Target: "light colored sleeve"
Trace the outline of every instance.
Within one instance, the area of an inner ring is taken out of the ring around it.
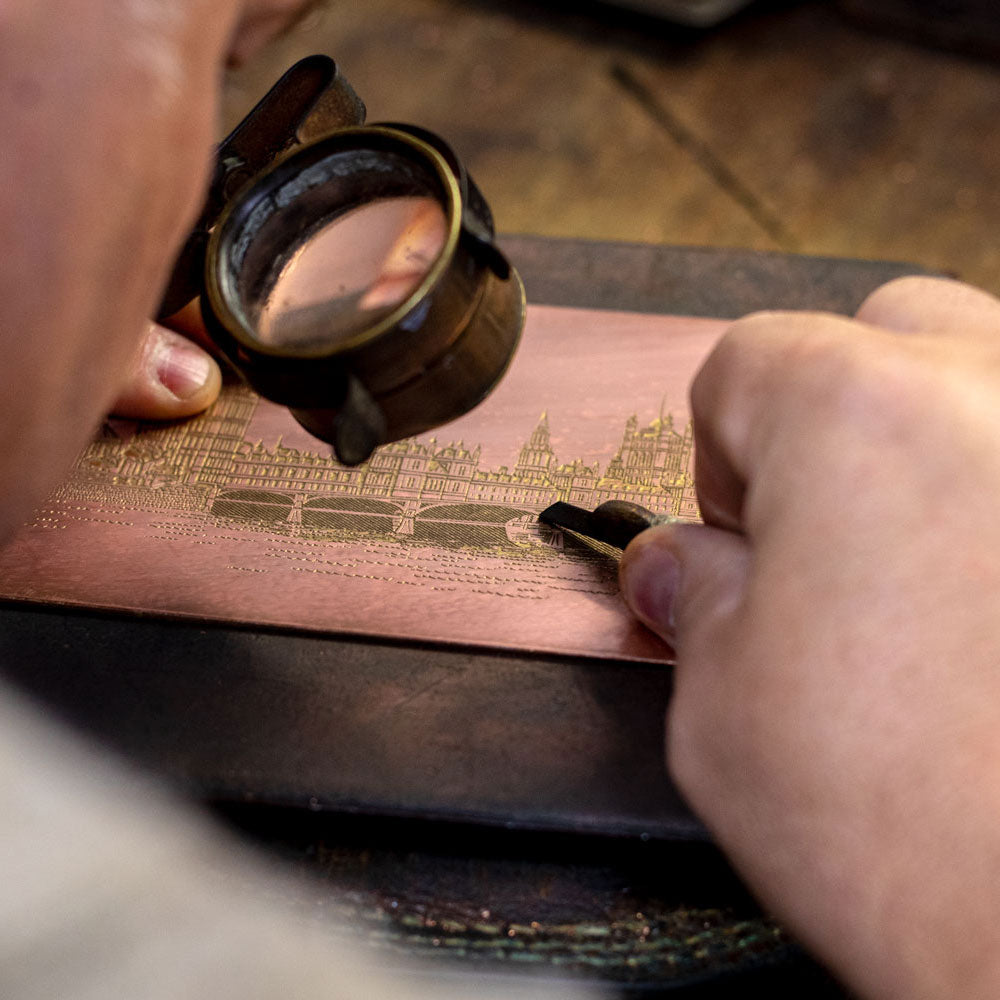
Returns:
[[[0,700],[0,995],[6,1000],[285,1000],[408,1000],[482,997],[570,999],[567,993],[530,982],[518,987],[505,982],[501,992],[462,984],[446,986],[430,977],[396,979],[363,963],[358,942],[326,925],[305,922],[275,901],[295,894],[278,872],[191,807],[170,797],[152,782],[60,726],[7,688]]]

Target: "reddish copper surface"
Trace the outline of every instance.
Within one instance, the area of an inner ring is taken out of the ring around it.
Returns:
[[[430,437],[387,447],[360,470],[344,470],[282,410],[235,388],[205,417],[165,429],[111,422],[68,478],[0,557],[0,588],[6,597],[238,622],[605,657],[663,659],[667,649],[628,616],[617,592],[615,559],[542,531],[533,518],[557,498],[588,506],[617,495],[654,509],[693,517],[686,391],[695,370],[723,328],[722,321],[533,306],[520,350],[505,381],[481,407]]]

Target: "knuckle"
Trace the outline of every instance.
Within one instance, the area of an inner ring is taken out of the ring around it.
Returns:
[[[839,424],[864,422],[871,433],[894,428],[901,422],[917,419],[921,401],[925,398],[930,366],[903,343],[860,336],[852,338],[800,344],[793,364],[799,398],[819,420]]]
[[[715,394],[720,387],[753,384],[770,375],[786,354],[795,351],[800,342],[812,338],[822,325],[817,323],[814,314],[778,312],[757,312],[738,319],[730,325],[715,346],[696,377],[692,389],[692,400],[708,398]]]
[[[926,342],[872,329],[847,318],[813,313],[757,313],[733,323],[714,348],[691,388],[692,410],[700,442],[748,468],[770,456],[776,461],[831,445],[850,430],[871,440],[897,443],[919,433],[924,407],[942,393],[942,366],[959,364],[954,354]]]
[[[872,333],[845,319],[802,315],[775,336],[775,327],[770,324],[771,346],[766,373],[760,374],[752,391],[758,396],[758,411],[784,420],[805,421],[806,425],[862,419],[889,424],[908,417],[919,407],[935,368],[928,357],[909,342],[887,334]],[[766,320],[755,317],[755,327]]]
[[[755,332],[763,322],[760,315],[745,317],[731,324],[717,342],[697,372],[691,386],[690,393],[692,408],[695,414],[713,407],[726,387],[732,385],[746,369],[761,342]]]
[[[866,324],[903,333],[918,333],[935,331],[947,315],[969,298],[969,293],[975,291],[955,280],[929,276],[905,276],[886,283],[873,291],[856,311],[856,319]]]
[[[887,310],[891,310],[900,302],[907,303],[925,293],[928,287],[932,288],[938,284],[938,279],[919,276],[904,276],[892,280],[878,287],[867,296],[857,311],[857,318],[866,320],[870,315],[880,315]]]

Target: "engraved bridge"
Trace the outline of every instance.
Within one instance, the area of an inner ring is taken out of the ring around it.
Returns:
[[[560,540],[537,522],[537,514],[556,500],[592,507],[611,499],[629,500],[679,517],[698,517],[691,468],[693,433],[691,425],[676,427],[666,411],[644,427],[633,414],[626,422],[621,444],[607,465],[557,461],[551,442],[546,412],[507,466],[484,467],[481,446],[410,439],[379,447],[368,462],[348,469],[325,453],[248,439],[248,429],[259,400],[248,388],[230,386],[206,414],[192,421],[129,433],[108,423],[77,463],[67,497],[87,499],[129,494],[130,501],[144,507],[198,511],[267,531],[333,537],[379,536],[441,546],[486,546]]]
[[[499,504],[458,501],[387,500],[338,494],[314,495],[255,489],[223,489],[212,503],[211,511],[214,515],[275,527],[284,526],[305,531],[407,536],[411,541],[432,544],[501,544],[521,540],[536,522],[537,513],[542,507],[530,508]]]

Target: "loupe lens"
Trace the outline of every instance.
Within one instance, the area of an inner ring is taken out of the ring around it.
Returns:
[[[390,125],[338,130],[284,156],[236,195],[219,219],[206,248],[202,311],[213,338],[257,392],[289,407],[298,421],[317,437],[332,442],[340,460],[353,465],[368,458],[375,446],[440,425],[470,410],[493,388],[508,364],[524,323],[524,292],[519,278],[492,243],[492,225],[485,202],[461,169],[430,141]]]
[[[371,337],[392,314],[407,308],[406,301],[434,274],[456,232],[459,204],[438,164],[419,153],[405,138],[368,129],[341,131],[284,159],[237,201],[219,225],[219,302],[233,316],[240,341],[248,348],[282,356],[316,357],[353,349],[358,338]]]
[[[447,240],[448,222],[441,204],[431,197],[411,195],[380,198],[350,209],[321,224],[293,250],[264,293],[254,329],[258,342],[271,347],[324,349],[334,347],[382,319],[413,293],[434,265]]]

